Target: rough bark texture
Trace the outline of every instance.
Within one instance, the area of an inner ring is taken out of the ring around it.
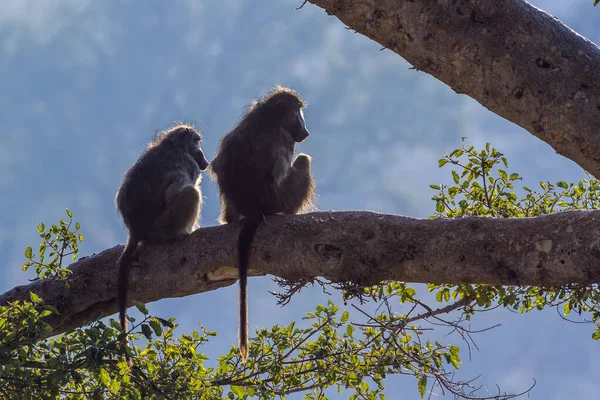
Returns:
[[[439,283],[475,283],[546,286],[573,283],[600,283],[600,211],[559,213],[530,219],[469,218],[450,220],[425,220],[366,212],[339,212],[271,217],[259,228],[250,262],[256,276],[265,273],[285,278],[302,278],[323,277],[336,281],[349,281],[359,284],[373,284],[386,280]],[[139,265],[131,269],[130,299],[148,302],[171,297],[180,297],[212,290],[232,284],[237,280],[237,269],[233,269],[238,229],[237,225],[201,228],[182,241],[169,245],[146,247],[139,257]],[[63,281],[43,280],[15,288],[0,296],[0,304],[27,297],[30,290],[59,309],[61,315],[49,321],[54,328],[53,334],[61,333],[117,311],[116,261],[124,246],[119,245],[96,255],[84,258],[72,265],[73,272],[68,289]]]
[[[598,47],[566,26],[557,19],[521,0],[456,0],[452,1],[412,0],[309,0],[337,17],[346,25],[398,54],[419,70],[429,73],[445,83],[457,92],[468,95],[498,115],[517,124],[549,144],[560,154],[574,161],[595,176],[600,178],[600,137],[596,130],[600,123],[600,51]]]

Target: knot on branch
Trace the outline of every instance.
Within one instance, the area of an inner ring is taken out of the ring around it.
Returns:
[[[327,264],[333,262],[337,264],[341,262],[343,251],[339,248],[330,244],[319,243],[315,245],[315,251],[323,258],[324,258]]]
[[[341,267],[342,262],[343,250],[333,245],[324,243],[317,243],[314,247],[315,251],[324,261],[326,271],[322,271],[324,272],[331,271]]]

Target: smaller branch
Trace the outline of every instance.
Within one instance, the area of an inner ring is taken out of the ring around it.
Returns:
[[[295,10],[299,10],[302,9],[307,2],[309,0],[304,0],[300,6],[295,8]]]
[[[447,313],[469,304],[474,300],[468,296],[454,303],[444,307],[434,310],[429,307],[425,304],[417,300],[414,300],[429,311],[426,313],[420,314],[414,317],[407,319],[405,323],[406,324],[413,322],[417,320],[424,319],[435,316],[440,314]]]
[[[558,307],[559,306],[555,306],[555,309],[557,313],[560,317],[561,318],[566,321],[575,324],[589,324],[593,323],[592,321],[588,321],[586,320],[582,321],[578,321],[572,320],[568,318],[562,313],[560,311]]]
[[[300,387],[293,389],[288,390],[274,391],[274,394],[279,395],[287,395],[295,393],[300,392],[311,390],[319,387],[322,386],[322,383],[315,383],[315,384],[305,387]]]
[[[282,360],[284,360],[297,349],[311,337],[316,333],[320,331],[326,324],[330,322],[330,319],[328,318],[297,344],[290,349],[282,358]]]

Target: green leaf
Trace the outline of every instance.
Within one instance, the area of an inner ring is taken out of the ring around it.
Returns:
[[[151,340],[152,338],[152,331],[149,325],[147,324],[142,324],[141,327],[143,335],[147,338],[145,339]]]
[[[564,313],[564,315],[568,315],[570,312],[571,311],[570,302],[566,302],[564,305],[563,309]]]
[[[144,303],[134,300],[132,302],[133,304],[142,314],[147,315],[148,313],[148,311]]]
[[[66,212],[70,219],[71,217],[72,219],[72,212],[68,209],[66,209]]]
[[[60,315],[60,313],[56,307],[49,305],[45,305],[41,308],[44,310],[48,310],[52,312],[53,314]]]
[[[25,253],[25,257],[29,259],[31,259],[33,257],[32,248],[33,247],[29,246],[26,249]]]
[[[154,319],[150,319],[149,323],[152,328],[153,329],[156,336],[161,336],[162,334],[162,328],[160,322],[156,319],[152,318]]]
[[[108,371],[103,368],[101,368],[100,375],[100,380],[102,383],[104,385],[108,387],[110,383],[110,377]]]
[[[429,185],[429,187],[435,190],[441,190],[441,187],[438,185]]]
[[[110,319],[109,323],[111,327],[117,330],[118,332],[121,328],[120,323],[118,322],[114,319]]]
[[[459,182],[459,176],[457,172],[453,170],[452,173],[453,179],[456,184],[460,183]]]
[[[436,212],[441,213],[444,211],[444,205],[443,201],[440,200],[436,202]]]
[[[449,162],[449,160],[447,159],[440,159],[438,162],[438,167],[440,168],[445,165],[445,164]]]
[[[458,346],[452,345],[450,348],[450,353],[454,356],[458,357],[460,349]]]
[[[38,232],[41,233],[45,230],[45,226],[44,223],[40,223],[37,228]]]
[[[240,398],[243,398],[245,394],[245,387],[243,386],[239,386],[231,385],[230,387],[233,393]]]
[[[566,182],[564,181],[560,181],[556,183],[557,186],[562,188],[564,189],[568,189],[568,186]]]
[[[112,380],[110,384],[109,389],[114,393],[118,392],[121,386],[120,382],[116,380]]]
[[[30,292],[30,298],[33,303],[38,303],[40,299],[38,295],[32,292]]]
[[[345,311],[342,315],[340,321],[340,322],[344,323],[348,321],[349,316],[349,312],[347,311]]]
[[[592,339],[595,340],[600,340],[600,332],[594,332],[592,335]]]
[[[171,322],[162,318],[157,318],[164,327],[173,328],[174,326]]]
[[[88,329],[86,329],[86,333],[91,339],[95,341],[101,336],[101,332],[99,328],[94,326]]]
[[[457,357],[452,356],[451,355],[450,360],[454,368],[458,370],[459,368],[459,359],[458,361]]]
[[[506,182],[508,180],[507,173],[503,170],[498,170],[498,172],[503,181]]]
[[[419,378],[418,383],[418,390],[421,396],[423,399],[426,392],[427,384],[427,376],[425,375],[423,375]]]

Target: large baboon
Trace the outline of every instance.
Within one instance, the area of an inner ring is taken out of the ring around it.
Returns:
[[[311,174],[311,158],[305,154],[299,154],[294,160],[295,142],[301,142],[309,136],[303,114],[304,102],[296,92],[288,88],[278,87],[266,96],[252,103],[237,125],[220,140],[215,158],[211,164],[210,170],[219,187],[221,203],[220,223],[229,223],[244,218],[238,241],[238,261],[240,288],[239,298],[240,306],[239,337],[242,360],[246,361],[248,353],[247,276],[252,242],[257,229],[264,216],[281,213],[286,214],[296,214],[301,211],[310,209],[314,203],[315,187]]]

